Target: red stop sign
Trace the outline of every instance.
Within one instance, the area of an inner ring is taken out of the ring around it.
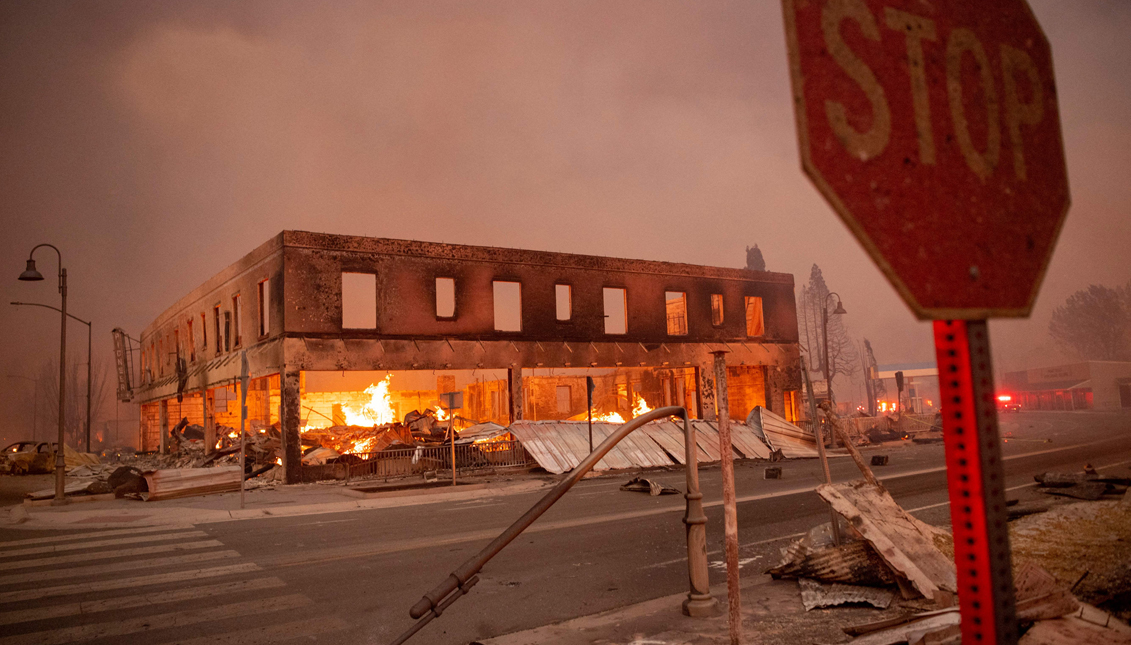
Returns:
[[[1050,46],[1025,0],[962,0],[927,2],[920,0],[783,0],[800,148],[804,169],[920,319],[979,319],[994,316],[1028,316],[1070,201]]]

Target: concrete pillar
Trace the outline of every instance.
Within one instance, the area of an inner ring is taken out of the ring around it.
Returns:
[[[523,419],[522,367],[520,366],[508,368],[509,404],[509,417],[512,422]]]
[[[296,369],[285,369],[281,377],[280,416],[282,444],[284,481],[288,484],[299,483],[301,479],[301,471],[300,416],[301,404],[300,371]]]
[[[168,400],[160,400],[159,407],[159,423],[160,431],[159,450],[161,454],[168,454],[169,430]]]
[[[205,389],[202,394],[203,419],[205,452],[206,455],[212,454],[215,450],[215,446],[217,439],[215,430],[214,413],[214,390]]]
[[[716,402],[715,384],[712,364],[705,364],[696,367],[695,371],[698,387],[698,393],[699,413],[702,419],[709,421],[717,421]]]

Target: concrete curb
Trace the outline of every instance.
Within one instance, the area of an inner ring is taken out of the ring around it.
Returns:
[[[457,487],[457,490],[414,490],[373,493],[360,493],[364,498],[339,501],[239,509],[213,509],[181,506],[160,508],[161,502],[138,502],[137,507],[96,509],[59,507],[28,508],[21,504],[8,508],[6,528],[29,530],[60,529],[95,529],[136,526],[203,524],[243,520],[325,514],[431,504],[534,492],[547,488],[556,482],[538,480],[516,482],[493,486],[487,483]]]

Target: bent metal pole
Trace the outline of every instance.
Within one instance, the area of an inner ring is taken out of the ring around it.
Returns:
[[[688,420],[687,410],[680,407],[663,407],[644,414],[623,425],[611,434],[564,479],[509,527],[478,553],[464,563],[412,607],[409,613],[412,618],[421,619],[391,644],[399,645],[405,642],[475,585],[481,568],[542,515],[603,458],[616,444],[633,431],[653,420],[675,416],[683,418],[687,459],[686,482],[686,513],[683,521],[687,525],[688,555],[690,590],[683,604],[683,612],[690,616],[709,616],[717,614],[717,601],[711,596],[708,583],[705,528],[707,519],[704,513],[698,482],[695,430]]]

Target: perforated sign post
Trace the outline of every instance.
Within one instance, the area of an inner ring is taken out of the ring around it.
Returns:
[[[1050,46],[1025,0],[936,0],[783,0],[796,119],[803,169],[918,317],[934,321],[964,643],[1009,643],[1017,641],[999,442],[986,321],[987,317],[1028,317],[1070,202]]]

